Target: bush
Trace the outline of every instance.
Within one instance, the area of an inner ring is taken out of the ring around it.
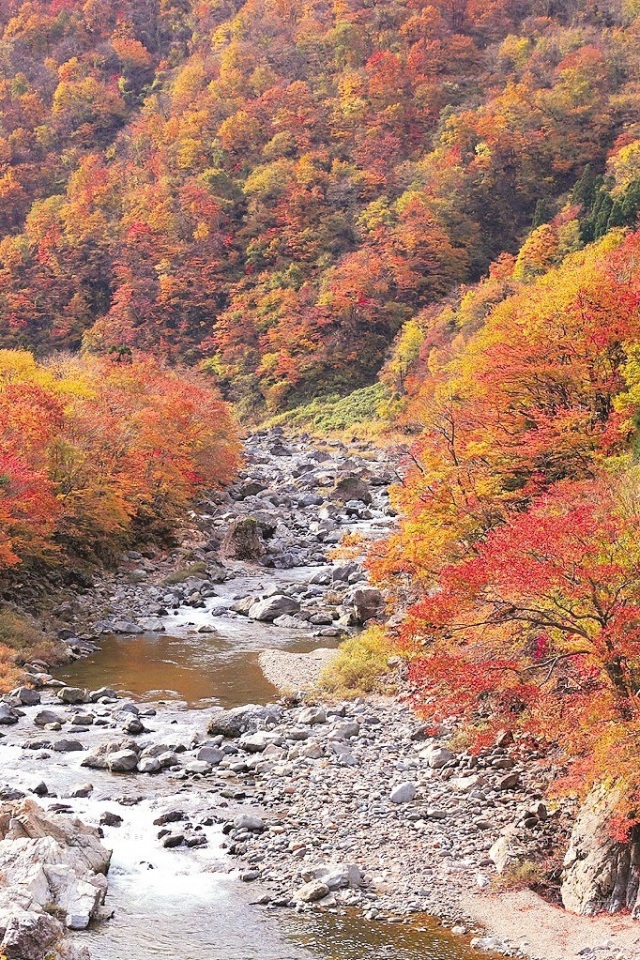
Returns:
[[[320,677],[319,686],[327,692],[342,696],[381,691],[384,687],[383,680],[388,671],[388,660],[393,652],[390,642],[382,628],[375,626],[369,628],[360,634],[350,638],[341,645],[338,655],[325,667]]]

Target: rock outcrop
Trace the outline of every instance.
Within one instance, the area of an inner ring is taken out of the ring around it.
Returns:
[[[583,805],[574,825],[569,846],[564,862],[565,871],[561,891],[563,904],[567,910],[580,915],[591,915],[601,912],[613,913],[628,909],[636,919],[640,917],[640,835],[636,830],[629,843],[621,843],[611,837],[610,825],[619,797],[619,792],[600,786],[593,790]]]
[[[82,958],[89,955],[63,944],[66,929],[85,929],[103,903],[107,888],[106,873],[109,867],[111,853],[102,845],[98,831],[74,817],[55,817],[48,815],[34,800],[24,799],[18,802],[0,805],[0,937],[0,952],[12,960],[40,960],[56,954],[60,946],[62,956]]]

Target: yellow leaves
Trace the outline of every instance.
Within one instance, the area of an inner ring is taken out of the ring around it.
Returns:
[[[193,238],[197,241],[203,241],[207,239],[210,234],[210,230],[207,224],[203,222],[199,222],[193,232]]]
[[[545,273],[558,258],[559,252],[558,238],[554,229],[550,224],[543,224],[532,232],[522,246],[516,261],[513,275],[515,279],[525,281],[539,274]]]
[[[624,146],[609,159],[607,167],[614,180],[614,185],[611,191],[612,196],[616,198],[623,196],[631,185],[640,181],[640,138]]]
[[[510,34],[503,41],[499,49],[499,56],[509,61],[515,66],[520,68],[525,65],[529,57],[532,46],[531,40],[527,37]]]

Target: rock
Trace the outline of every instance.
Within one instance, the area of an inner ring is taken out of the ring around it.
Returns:
[[[41,702],[41,696],[39,692],[29,687],[21,686],[14,690],[10,695],[11,699],[22,705],[29,706],[39,705]]]
[[[277,618],[284,615],[290,615],[296,613],[300,610],[300,603],[292,598],[282,595],[277,594],[256,602],[250,608],[248,614],[250,618],[260,622],[272,622]]]
[[[119,827],[123,822],[123,818],[119,815],[110,811],[106,811],[101,814],[99,823],[103,826],[112,827]]]
[[[355,607],[359,624],[363,624],[377,615],[382,611],[384,603],[381,591],[372,587],[365,587],[354,590],[352,597],[352,601]]]
[[[17,938],[25,906],[28,912],[43,915],[53,912],[68,928],[79,929],[86,927],[103,902],[107,887],[106,875],[111,854],[101,843],[98,831],[74,817],[52,818],[50,812],[46,813],[31,799],[0,808],[0,872],[4,881],[0,891],[0,917],[13,918],[6,929],[15,929],[16,942],[11,947],[13,953],[9,954],[6,935],[2,946],[7,956],[32,957],[28,946],[19,946]],[[33,926],[43,938],[40,944],[41,952],[32,954],[42,960],[52,940],[46,938],[47,930],[34,922]],[[56,938],[63,928],[56,922]],[[33,928],[30,920],[26,929]]]
[[[246,517],[237,520],[230,524],[224,536],[220,550],[220,555],[226,559],[249,561],[257,561],[264,555],[265,548],[259,523],[253,517]]]
[[[332,499],[345,503],[351,500],[361,501],[366,504],[370,504],[373,498],[368,485],[360,476],[354,475],[347,475],[338,479],[331,493]]]
[[[63,687],[58,690],[57,695],[61,702],[67,704],[83,704],[89,702],[89,694],[87,690],[71,687]]]
[[[65,722],[63,717],[54,711],[45,709],[37,713],[33,720],[34,724],[41,727],[47,726],[51,724],[61,724]]]
[[[350,739],[358,736],[360,732],[360,726],[356,721],[346,720],[345,721],[337,723],[330,735],[330,739],[342,740],[346,739]]]
[[[253,734],[246,734],[241,737],[238,744],[240,748],[251,753],[262,753],[269,745],[280,745],[282,742],[282,737],[277,733],[266,731],[258,731]]]
[[[247,732],[255,732],[260,724],[277,724],[281,719],[284,712],[282,708],[277,705],[262,706],[253,704],[227,710],[218,710],[212,715],[207,728],[210,736],[222,736],[228,738],[236,738]]]
[[[349,887],[355,889],[362,886],[362,875],[360,870],[355,864],[328,864],[307,869],[302,872],[302,878],[308,882],[314,879],[319,880],[326,884],[330,891]]]
[[[118,619],[109,621],[101,621],[95,624],[93,628],[95,633],[99,635],[103,634],[136,635],[143,633],[144,631],[142,627],[132,621],[124,619]]]
[[[7,960],[43,960],[49,952],[49,948],[62,936],[63,930],[62,926],[57,920],[45,913],[30,911],[20,911],[9,918],[0,949]]]
[[[240,814],[234,819],[233,824],[234,828],[238,830],[248,830],[252,832],[262,832],[265,828],[265,823],[259,816],[248,814]]]
[[[330,890],[327,884],[320,880],[315,879],[305,884],[296,891],[294,895],[294,900],[304,903],[311,903],[319,901],[328,895]]]
[[[640,916],[640,895],[638,891],[638,864],[640,860],[640,832],[636,826],[628,843],[622,843],[611,838],[610,825],[620,799],[620,790],[597,786],[591,792],[582,806],[573,828],[569,846],[564,859],[564,871],[561,889],[562,901],[566,909],[573,913],[588,916],[601,912],[614,913],[628,908],[636,919]]]
[[[131,751],[137,754],[138,748],[135,741],[125,738],[104,743],[99,746],[89,753],[82,761],[81,766],[96,769],[109,769],[108,759],[114,754]]]
[[[502,874],[518,865],[528,858],[528,852],[517,826],[512,824],[505,828],[489,850],[489,857],[493,862],[498,873]]]
[[[138,762],[138,772],[140,773],[153,774],[161,772],[163,768],[159,758],[150,756],[141,758]]]
[[[407,781],[398,785],[391,790],[389,798],[394,804],[403,804],[411,802],[416,796],[418,791],[416,785],[412,782]]]
[[[143,617],[138,619],[138,624],[145,632],[165,632],[166,628],[163,620],[158,617]]]
[[[81,783],[71,786],[71,787],[66,795],[71,798],[88,798],[92,793],[94,789],[93,784],[89,783]]]
[[[7,703],[0,703],[0,725],[13,725],[19,722],[20,714]]]
[[[185,835],[179,832],[177,833],[169,833],[162,838],[162,843],[163,847],[170,849],[182,846],[185,842]]]
[[[225,758],[225,754],[219,747],[204,746],[199,749],[196,756],[198,761],[203,761],[211,765],[217,765]]]
[[[111,772],[124,773],[135,771],[138,764],[138,754],[132,750],[122,750],[108,755],[106,761],[107,767]]]
[[[274,626],[284,629],[294,629],[298,630],[307,628],[308,626],[307,622],[302,619],[288,615],[283,615],[275,618],[273,622]]]
[[[117,693],[111,687],[103,687],[89,693],[89,702],[95,703],[103,699],[112,700],[116,700],[118,697]]]
[[[327,714],[325,709],[321,707],[311,707],[302,711],[299,718],[300,723],[311,725],[324,724],[327,722]]]
[[[505,943],[498,938],[489,936],[484,936],[482,937],[475,937],[472,939],[470,944],[472,949],[487,952],[498,953],[504,953]]]
[[[54,742],[52,745],[53,750],[63,753],[84,751],[85,749],[84,745],[80,741],[72,739],[64,739],[64,738]]]
[[[257,479],[248,479],[242,482],[237,491],[237,496],[239,500],[243,500],[252,497],[256,496],[268,488],[268,485],[262,481]]]
[[[185,813],[180,810],[173,810],[165,812],[155,819],[152,823],[156,826],[164,826],[168,824],[175,823],[185,820]]]
[[[438,744],[431,744],[420,753],[420,757],[426,761],[431,769],[440,769],[452,761],[455,757],[454,753],[446,748]]]
[[[514,789],[520,782],[520,776],[518,772],[513,772],[501,777],[497,785],[498,789],[502,791]]]

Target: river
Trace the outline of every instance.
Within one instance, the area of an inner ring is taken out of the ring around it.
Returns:
[[[370,922],[350,909],[331,912],[276,910],[253,905],[252,887],[242,883],[223,848],[221,828],[213,823],[205,828],[209,845],[197,850],[163,849],[151,821],[174,801],[179,785],[167,777],[119,776],[92,770],[90,775],[94,790],[89,798],[66,801],[88,823],[97,823],[104,811],[116,809],[123,821],[120,827],[104,827],[105,843],[114,850],[106,906],[114,916],[77,935],[97,960],[333,960],[471,960],[478,952],[423,916],[402,922]],[[309,564],[271,570],[236,564],[233,578],[216,586],[215,595],[198,608],[181,605],[165,614],[166,631],[105,638],[99,652],[66,666],[58,675],[70,685],[92,689],[109,686],[140,704],[157,704],[157,715],[148,721],[156,738],[171,742],[202,726],[202,711],[213,706],[231,707],[249,702],[266,703],[277,698],[277,691],[264,677],[257,661],[260,650],[275,647],[301,652],[336,643],[319,630],[282,628],[231,614],[230,607],[238,597],[298,590],[309,582]],[[4,781],[27,791],[44,779],[50,795],[41,800],[45,808],[88,775],[81,768],[82,753],[57,753],[21,749],[29,735],[16,730],[0,746]],[[378,492],[368,515],[345,523],[340,533],[357,529],[366,536],[376,536],[389,525],[383,492]],[[181,806],[201,812],[211,806],[205,780],[179,786]],[[261,457],[276,487],[287,469],[286,484],[290,482],[291,459]],[[92,726],[84,735],[87,748],[100,741],[100,731]],[[303,522],[302,544],[314,526]],[[214,633],[197,633],[202,624],[213,625]]]

